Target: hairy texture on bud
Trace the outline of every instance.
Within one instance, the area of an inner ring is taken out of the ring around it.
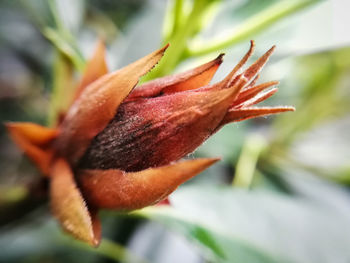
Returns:
[[[208,138],[222,120],[232,101],[232,88],[220,91],[198,92],[183,92],[155,98],[143,99],[123,104],[112,122],[93,141],[80,164],[79,168],[100,169],[118,168],[127,171],[135,171],[166,164],[179,159],[196,149],[202,142]]]
[[[103,76],[86,87],[71,107],[60,127],[61,133],[57,140],[55,146],[59,154],[66,157],[71,165],[75,166],[88,147],[92,139],[107,126],[109,122],[114,116],[119,106],[138,82],[140,77],[147,73],[156,65],[163,55],[167,47],[166,46],[150,54],[119,70]]]

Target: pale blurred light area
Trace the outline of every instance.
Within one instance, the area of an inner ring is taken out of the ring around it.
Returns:
[[[348,29],[350,22],[349,10],[350,10],[350,0],[331,0],[329,1],[324,1],[299,15],[289,19],[289,24],[293,19],[295,23],[291,23],[290,33],[293,34],[293,39],[288,40],[284,48],[287,50],[294,50],[296,54],[306,54],[312,52],[326,50],[336,47],[342,47],[350,44],[350,36]]]
[[[350,42],[349,25],[350,27],[350,17],[349,13],[350,9],[350,1],[348,0],[332,0],[331,2],[332,6],[333,18],[333,22],[332,26],[333,32],[333,37],[335,41],[343,44],[344,45],[349,44]]]

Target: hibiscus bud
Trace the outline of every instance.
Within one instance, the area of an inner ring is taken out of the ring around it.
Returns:
[[[81,82],[76,91],[73,103],[56,127],[52,129],[29,123],[10,123],[6,125],[12,138],[36,165],[42,173],[49,176],[52,211],[64,230],[78,239],[95,246],[99,244],[101,237],[101,226],[97,214],[99,209],[132,210],[155,204],[164,199],[180,185],[216,162],[218,158],[177,161],[192,152],[208,138],[225,124],[250,118],[294,110],[294,107],[251,107],[276,93],[277,89],[268,89],[278,83],[272,82],[255,85],[261,70],[274,50],[274,46],[246,70],[241,70],[253,52],[255,42],[251,42],[251,46],[248,52],[226,78],[214,85],[209,83],[222,61],[222,54],[215,59],[194,69],[182,73],[160,78],[135,88],[139,79],[156,65],[163,55],[167,47],[162,48],[117,71],[108,74],[104,57],[105,49],[102,43],[98,44],[95,54],[88,64]]]
[[[211,135],[221,127],[228,122],[246,119],[253,116],[270,114],[290,110],[290,106],[286,108],[281,107],[275,108],[247,109],[247,106],[253,105],[267,98],[278,90],[274,88],[265,94],[258,94],[278,82],[270,82],[255,86],[256,79],[255,77],[267,61],[274,49],[272,48],[240,75],[237,74],[251,54],[254,46],[252,42],[251,48],[241,61],[225,79],[217,84],[206,86],[222,60],[222,55],[210,62],[193,70],[173,76],[165,77],[143,85],[139,88],[135,89],[120,106],[117,113],[105,129],[96,136],[85,153],[78,166],[85,169],[120,169],[126,171],[138,171],[152,167],[158,167],[179,159],[191,153]],[[239,118],[237,119],[237,109]]]

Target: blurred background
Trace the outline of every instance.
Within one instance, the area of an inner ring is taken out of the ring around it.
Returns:
[[[350,262],[350,113],[350,18],[348,14],[350,4],[349,0],[150,0],[146,1],[138,0],[0,0],[0,262],[159,262],[163,263],[182,262],[196,263],[207,262],[330,262],[335,263]],[[251,62],[276,43],[277,49],[262,73],[261,81],[278,80],[280,91],[265,105],[294,105],[298,111],[228,125],[212,137],[195,152],[192,156],[223,157],[220,162],[179,188],[170,198],[171,206],[157,206],[132,213],[102,212],[104,240],[98,249],[93,249],[63,234],[50,214],[44,187],[37,187],[41,182],[37,171],[9,138],[2,123],[6,121],[30,121],[50,126],[58,108],[64,107],[65,98],[76,84],[99,38],[105,39],[108,50],[107,59],[110,70],[114,70],[131,62],[167,43],[172,43],[162,61],[143,81],[190,68],[213,58],[222,52],[226,53],[224,61],[213,80],[220,80],[232,69],[249,47],[249,40],[254,39],[258,47]]]

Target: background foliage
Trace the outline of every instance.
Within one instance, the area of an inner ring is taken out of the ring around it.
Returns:
[[[62,234],[51,217],[43,193],[28,197],[28,190],[38,179],[36,171],[9,139],[1,123],[0,130],[0,262],[264,262],[349,262],[350,223],[350,199],[348,187],[350,183],[350,108],[350,37],[347,31],[350,21],[346,12],[350,7],[346,0],[249,0],[227,1],[221,0],[128,1],[90,0],[84,1],[2,0],[0,6],[0,121],[31,121],[49,125],[58,110],[63,107],[99,37],[104,39],[108,45],[108,62],[111,70],[125,65],[168,42],[172,44],[161,63],[143,81],[186,69],[215,57],[220,52],[226,52],[225,60],[215,78],[220,80],[231,69],[247,49],[250,38],[257,42],[256,57],[276,43],[277,51],[263,73],[262,80],[278,79],[280,90],[267,104],[289,104],[297,106],[296,112],[229,125],[221,130],[193,154],[200,156],[222,156],[222,161],[177,190],[171,197],[172,207],[151,207],[128,215],[107,212],[102,215],[105,239],[99,249],[92,249]]]

